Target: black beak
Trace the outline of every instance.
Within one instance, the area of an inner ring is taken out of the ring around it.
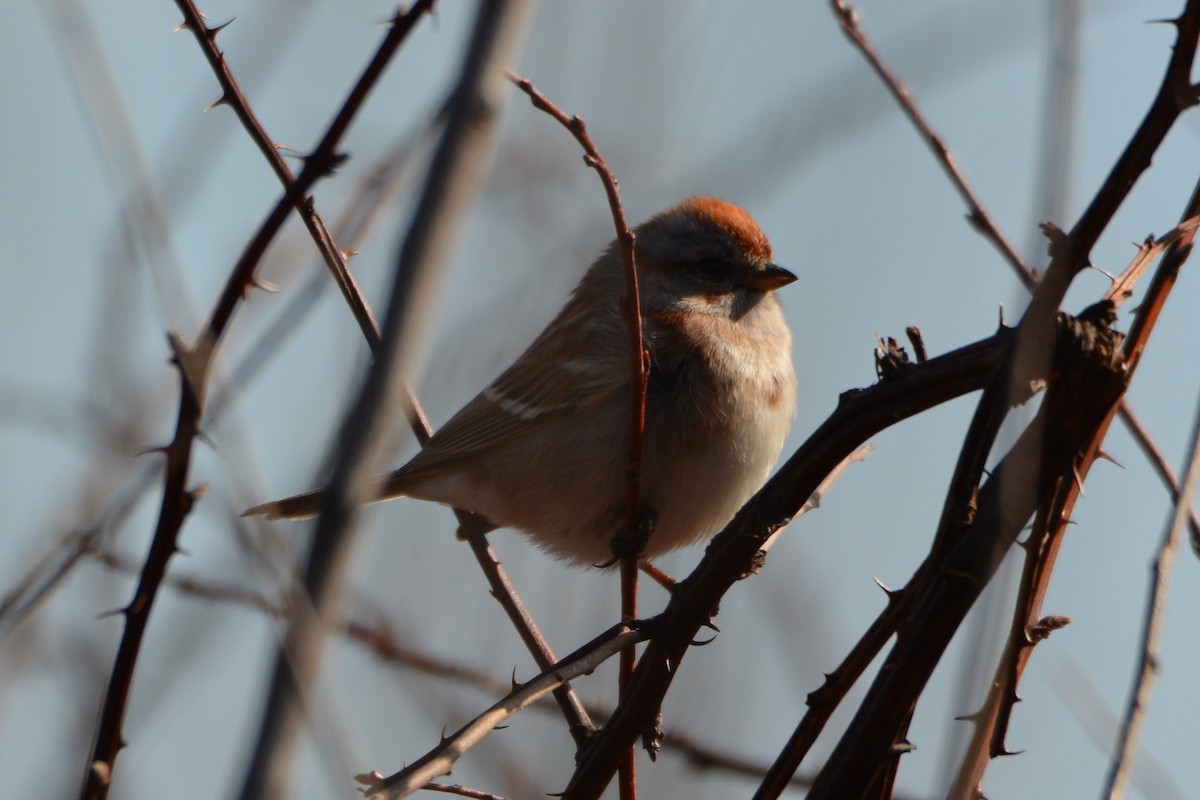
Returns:
[[[797,276],[788,270],[773,263],[759,269],[754,270],[750,275],[747,281],[749,287],[758,291],[773,291],[797,280]]]

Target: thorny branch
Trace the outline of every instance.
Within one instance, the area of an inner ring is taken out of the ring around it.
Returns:
[[[292,172],[254,113],[216,43],[216,36],[226,25],[208,28],[191,0],[176,0],[186,20],[180,27],[192,30],[223,90],[223,95],[217,104],[230,106],[278,176],[285,189],[289,189],[295,180]],[[455,509],[462,537],[467,540],[497,599],[506,612],[540,668],[547,669],[557,659],[525,608],[484,537],[488,527],[483,520],[460,509]],[[382,345],[377,323],[348,266],[345,252],[338,247],[317,212],[311,197],[295,206],[356,320],[372,352],[376,355]],[[581,745],[591,728],[590,720],[571,687],[566,684],[554,692],[577,744]],[[406,383],[404,387],[409,424],[420,444],[424,445],[432,434],[432,429],[412,388]],[[433,0],[422,0],[410,9],[399,11],[391,21],[393,34],[409,30],[421,15],[432,11]],[[360,79],[350,99],[365,100],[370,85]],[[402,38],[389,35],[379,52],[398,45]],[[379,61],[377,57],[364,75],[371,74]]]
[[[528,683],[514,687],[514,691],[453,734],[444,737],[437,747],[402,770],[386,778],[374,773],[357,777],[360,783],[366,784],[365,794],[369,797],[380,796],[392,800],[404,797],[420,789],[432,780],[448,773],[457,760],[503,722],[572,678],[591,673],[604,661],[645,639],[649,633],[648,625],[632,627],[622,624],[603,634]]]
[[[596,170],[604,186],[613,218],[625,279],[626,292],[622,300],[622,315],[625,320],[629,345],[629,369],[631,378],[630,455],[627,482],[626,537],[641,544],[643,522],[640,495],[640,479],[644,434],[646,397],[650,364],[649,354],[644,345],[635,250],[635,235],[628,227],[620,201],[617,181],[588,134],[583,119],[578,116],[570,117],[534,87],[529,80],[509,75],[514,84],[528,95],[533,105],[553,117],[574,136],[585,152],[584,164]],[[621,560],[622,603],[622,619],[629,622],[637,617],[637,551]],[[636,796],[634,754],[632,748],[621,768],[621,800],[633,800]],[[631,645],[621,656],[619,676],[619,697],[625,698],[637,656]]]
[[[415,209],[398,253],[381,333],[381,346],[353,401],[343,414],[328,487],[323,494],[304,583],[317,613],[294,620],[285,639],[283,653],[276,661],[272,689],[260,728],[260,738],[243,783],[242,797],[275,796],[283,792],[290,777],[289,759],[298,726],[299,702],[313,682],[324,639],[323,623],[331,617],[340,592],[360,507],[372,493],[381,460],[388,413],[401,399],[403,380],[416,353],[416,339],[436,298],[438,266],[447,259],[456,232],[482,176],[503,95],[499,69],[513,54],[529,3],[525,0],[481,3],[450,98],[447,122],[434,152]]]
[[[1040,638],[1030,633],[1039,623],[1041,600],[1047,587],[1061,535],[1080,490],[1080,482],[1095,455],[1090,447],[1078,479],[1064,486],[1062,493],[1055,496],[1052,510],[1042,509],[1034,532],[1025,545],[1027,561],[1008,643],[997,671],[997,677],[984,708],[971,718],[976,728],[950,796],[967,798],[981,779],[988,757],[1006,752],[1004,738],[1011,707],[1016,698],[1016,684],[1034,644]],[[1032,290],[1038,281],[1035,273],[1023,264],[983,209],[945,144],[929,125],[903,85],[883,63],[859,25],[856,13],[840,0],[830,0],[842,28],[890,90],[928,144],[970,208],[968,219],[996,244],[1025,286]],[[1149,239],[1135,260],[1104,296],[1105,300],[1123,301],[1146,267],[1169,245],[1172,259],[1178,246],[1189,243],[1195,226],[1188,221],[1157,242]],[[1148,456],[1174,499],[1179,497],[1178,482],[1128,405],[1122,399],[1118,412]],[[1183,88],[1190,67],[1190,58],[1182,67],[1174,61],[1163,87]],[[1136,174],[1137,157],[1123,157],[1113,174]],[[861,643],[876,641],[872,654],[882,642],[877,635],[892,627],[877,623]],[[971,485],[968,475],[975,470],[964,470],[962,461],[955,480],[968,479],[949,493],[952,497]],[[991,437],[968,435],[968,440],[980,443],[975,452],[982,459]],[[1181,107],[1195,102],[1195,89],[1179,94]],[[889,593],[889,606],[881,620],[894,617],[896,595]],[[1189,515],[1194,537],[1200,537],[1195,512]],[[1185,218],[1197,214],[1195,197]],[[1149,316],[1145,311],[1136,317],[1135,327]],[[1150,132],[1144,138],[1153,139],[1153,127],[1144,124],[1142,129]],[[1125,156],[1139,152],[1132,143]],[[1175,275],[1178,268],[1163,270],[1167,275]],[[828,681],[821,694],[834,687]],[[785,753],[797,743],[795,735]],[[1098,454],[1101,437],[1093,447]],[[1151,289],[1150,297],[1163,296]]]
[[[299,176],[276,205],[238,259],[206,325],[191,347],[173,332],[168,336],[180,379],[180,396],[176,430],[171,443],[161,449],[166,459],[164,491],[157,526],[133,599],[122,611],[126,626],[117,652],[100,715],[95,744],[86,771],[81,799],[100,800],[108,795],[115,760],[123,746],[122,727],[135,668],[153,604],[171,556],[177,551],[178,533],[200,494],[187,488],[192,446],[198,434],[209,372],[218,345],[246,288],[252,283],[254,271],[293,206],[314,183],[329,172],[338,142],[361,106],[367,93],[410,28],[396,25],[385,38],[384,53],[376,56],[364,77]]]

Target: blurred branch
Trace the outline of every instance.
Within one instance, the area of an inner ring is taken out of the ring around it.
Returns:
[[[383,663],[413,671],[440,680],[473,687],[488,694],[503,695],[511,691],[511,682],[494,679],[487,673],[405,646],[384,618],[371,622],[357,618],[344,618],[335,625],[342,635],[365,648]],[[705,744],[678,730],[667,730],[664,735],[663,743],[667,752],[676,752],[695,769],[722,772],[760,780],[766,771],[767,765],[732,755],[724,748]],[[164,585],[187,596],[255,609],[274,617],[285,617],[286,610],[254,590],[235,584],[218,583],[198,577],[174,574],[165,578]],[[124,573],[137,573],[139,564],[110,550],[93,550],[85,552],[106,567]],[[545,698],[532,707],[547,713],[556,713],[556,705]],[[607,717],[607,712],[597,704],[586,708],[586,713],[602,720]],[[811,777],[794,777],[791,783],[792,787],[805,788],[811,784]],[[846,460],[843,466],[865,457],[865,447]]]
[[[178,26],[192,32],[222,89],[222,97],[213,104],[230,106],[287,190],[296,180],[290,168],[252,110],[227,64],[217,42],[217,36],[229,23],[213,27],[207,26],[192,0],[175,0],[185,20]],[[336,146],[393,56],[419,19],[432,11],[433,0],[418,0],[412,7],[398,11],[390,21],[391,29],[348,97],[317,148],[306,159],[305,172],[313,162],[332,173],[347,156],[335,153]],[[313,200],[301,192],[294,195],[294,207],[306,226],[373,351],[378,349],[379,335],[375,320],[347,266],[346,255],[337,246],[316,209]]]
[[[492,595],[508,614],[540,669],[548,669],[557,659],[532,619],[484,537],[490,525],[469,513],[455,508],[462,536],[467,539],[491,587]],[[409,152],[413,149],[414,133],[401,138],[375,166],[338,224],[336,240],[343,241],[351,248],[364,236],[375,218],[385,196],[391,192]],[[294,293],[288,305],[275,322],[248,351],[233,372],[233,386],[242,387],[269,360],[285,337],[311,308],[328,282],[323,274],[318,273],[298,292]],[[580,747],[592,728],[587,714],[571,687],[567,685],[555,691],[572,734]],[[413,413],[409,414],[409,423],[418,441],[423,445],[433,433],[414,392],[406,386]],[[208,418],[216,420],[233,395],[222,386],[209,405]]]
[[[314,153],[307,160],[303,171],[285,193],[238,259],[205,327],[191,347],[175,333],[169,336],[180,378],[180,395],[177,425],[173,440],[162,449],[166,459],[165,485],[158,523],[133,600],[122,610],[126,622],[101,711],[95,743],[81,796],[86,800],[100,800],[107,797],[115,761],[124,744],[122,729],[132,678],[154,600],[171,556],[177,551],[177,535],[200,493],[187,489],[192,446],[198,434],[208,379],[216,349],[245,291],[254,281],[254,271],[294,205],[318,179],[328,174],[337,163],[336,147],[381,71],[408,30],[395,25]],[[204,28],[205,36],[214,36],[217,32]]]
[[[184,26],[193,31],[225,93],[218,103],[231,106],[252,138],[271,164],[286,190],[294,181],[292,173],[254,114],[216,44],[216,36],[225,26],[207,29],[191,0],[176,0],[186,19]],[[493,589],[494,595],[505,609],[540,667],[545,670],[556,658],[533,622],[489,547],[482,538],[488,526],[462,510],[455,509],[464,538],[476,538],[472,545],[473,551]],[[348,267],[345,252],[337,247],[310,199],[296,203],[296,209],[304,221],[362,331],[373,354],[378,354],[382,342],[374,317]],[[583,708],[568,685],[555,692],[573,735],[581,746],[591,727]],[[432,10],[432,0],[422,0],[410,9],[398,12],[392,21],[394,37],[389,36],[379,51],[382,55],[388,47],[396,47],[421,15]],[[421,445],[430,438],[432,430],[414,391],[405,383],[407,418]],[[370,66],[348,102],[365,97],[368,90],[359,91],[371,70]],[[304,294],[294,302],[297,309],[305,309],[305,298],[315,298],[316,290]],[[383,180],[397,172],[390,161],[377,171],[383,174]],[[263,352],[278,335],[269,334],[263,338]],[[437,116],[439,122],[445,118],[448,109],[444,106]],[[360,228],[365,225],[368,214],[364,213]]]
[[[94,551],[102,537],[109,531],[120,527],[131,513],[142,493],[154,485],[157,472],[144,466],[125,487],[109,497],[99,510],[92,512],[86,521],[66,532],[52,549],[27,571],[0,600],[0,641],[11,634],[60,584],[81,559]]]
[[[1184,533],[1196,488],[1200,480],[1200,405],[1193,427],[1191,452],[1180,499],[1176,504],[1175,512],[1165,534],[1153,567],[1153,579],[1150,586],[1143,631],[1140,662],[1122,724],[1119,743],[1111,765],[1106,791],[1110,800],[1117,800],[1122,797],[1131,771],[1140,735],[1160,661],[1159,648],[1170,574],[1179,545]]]
[[[386,412],[396,406],[403,376],[412,363],[417,336],[433,304],[436,270],[450,248],[453,235],[480,180],[504,87],[499,72],[514,50],[528,2],[482,2],[457,84],[452,90],[448,120],[425,181],[424,188],[398,258],[378,352],[355,401],[344,417],[329,488],[324,494],[304,582],[317,613],[294,619],[276,663],[257,743],[240,793],[244,799],[279,796],[285,791],[290,770],[290,752],[299,727],[298,701],[312,684],[323,641],[323,626],[335,607],[360,507],[373,488]],[[366,95],[356,87],[347,105]],[[369,66],[363,77],[380,73]]]

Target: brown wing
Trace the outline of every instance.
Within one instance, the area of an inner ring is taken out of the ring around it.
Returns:
[[[612,320],[592,318],[588,326],[572,325],[579,300],[573,300],[529,349],[498,378],[446,423],[400,472],[408,474],[472,455],[535,429],[550,421],[601,403],[629,385],[623,350],[606,346],[605,337],[614,336]],[[615,335],[623,342],[623,331],[617,326]]]

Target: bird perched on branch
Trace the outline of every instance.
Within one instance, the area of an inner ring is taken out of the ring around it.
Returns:
[[[710,197],[695,197],[657,215],[635,229],[644,343],[650,354],[640,495],[654,522],[641,554],[647,558],[712,537],[765,481],[779,455],[794,412],[796,390],[789,330],[773,291],[797,279],[773,261],[769,242],[752,217],[739,206]],[[630,452],[631,379],[628,336],[620,308],[626,285],[615,241],[591,266],[560,313],[509,368],[446,423],[410,462],[381,479],[376,499],[409,496],[477,512],[496,525],[523,530],[543,549],[572,563],[597,564],[612,560],[611,541],[625,523]],[[322,489],[253,507],[244,513],[275,519],[312,517],[321,509]]]

